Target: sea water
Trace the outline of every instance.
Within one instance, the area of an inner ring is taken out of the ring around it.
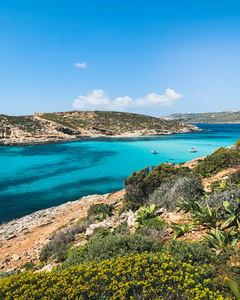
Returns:
[[[83,139],[79,141],[51,144],[12,147],[0,146],[0,223],[29,214],[38,210],[81,198],[82,196],[94,194],[102,194],[122,189],[124,178],[129,176],[133,171],[137,171],[147,166],[155,166],[170,159],[174,159],[176,163],[188,161],[192,159],[210,154],[221,146],[227,147],[233,145],[240,137],[240,124],[195,124],[207,131],[180,134],[134,138],[111,138]],[[193,147],[199,151],[195,153],[188,152]],[[157,154],[152,154],[151,149],[156,149]]]

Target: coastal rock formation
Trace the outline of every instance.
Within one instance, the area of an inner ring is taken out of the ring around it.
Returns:
[[[0,138],[2,139],[6,139],[19,138],[21,134],[24,135],[24,133],[21,133],[18,129],[13,126],[9,124],[4,120],[1,120],[0,123]]]
[[[47,244],[53,233],[54,232],[58,232],[63,228],[70,226],[82,218],[87,216],[88,209],[92,204],[103,203],[107,203],[113,205],[117,210],[122,204],[121,200],[124,196],[126,190],[122,190],[113,194],[97,195],[92,195],[83,197],[79,200],[68,202],[58,206],[45,209],[36,212],[0,225],[0,271],[15,271],[27,262],[39,263],[39,258],[42,247]],[[111,227],[111,222],[109,219],[108,221]]]
[[[95,224],[91,224],[87,229],[85,233],[86,238],[89,239],[93,234],[96,229],[101,228],[106,228],[110,230],[111,232],[115,229],[121,224],[127,222],[129,228],[132,234],[135,230],[134,225],[136,218],[137,212],[133,213],[130,209],[130,211],[126,211],[122,213],[119,217],[117,216],[110,217],[103,221]]]
[[[80,204],[83,205],[88,205],[88,203],[97,202],[104,202],[108,194],[103,195],[93,195],[82,197],[81,199],[74,201],[65,203],[61,205],[54,207],[37,211],[31,214],[18,219],[15,219],[6,223],[0,224],[0,242],[12,239],[17,236],[21,233],[26,233],[37,227],[42,227],[52,223],[55,219],[57,215],[58,215],[62,212],[67,210],[71,210],[72,206]]]

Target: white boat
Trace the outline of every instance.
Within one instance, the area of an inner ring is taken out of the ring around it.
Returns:
[[[197,149],[193,148],[192,147],[189,151],[191,152],[189,153],[194,153],[198,151]]]
[[[157,154],[156,150],[154,149],[150,152],[153,154]]]

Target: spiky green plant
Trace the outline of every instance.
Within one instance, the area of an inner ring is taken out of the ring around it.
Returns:
[[[223,204],[223,205],[226,210],[230,215],[225,219],[223,220],[222,225],[223,226],[230,223],[238,227],[240,227],[240,206],[239,204],[235,210],[231,203],[230,205],[228,201],[224,201]],[[239,202],[239,199],[235,196],[236,201]]]
[[[178,223],[171,222],[171,223],[173,226],[174,234],[173,232],[172,238],[175,239],[180,236],[184,235],[187,232],[193,228],[197,227],[197,225],[192,223],[180,224],[176,224]]]
[[[224,281],[226,282],[234,294],[237,300],[240,300],[240,290],[236,283],[227,277],[225,277]]]
[[[181,209],[185,211],[185,212],[189,212],[195,209],[196,205],[196,197],[192,198],[194,199],[188,200],[190,199],[184,199],[183,197],[179,198],[181,199],[178,203],[176,207]]]
[[[206,225],[209,227],[216,227],[217,222],[220,220],[220,217],[218,213],[220,207],[217,207],[213,212],[208,205],[204,207],[197,202],[194,204],[196,204],[195,209],[192,210],[193,217],[191,218],[185,218],[192,221],[197,225]]]
[[[114,215],[113,212],[113,206],[105,203],[100,203],[102,204],[95,204],[91,205],[88,211],[88,215],[89,217],[94,215],[95,217],[96,215],[96,220],[101,221],[102,221],[109,217]]]
[[[211,185],[212,192],[223,192],[227,190],[234,189],[240,188],[239,187],[239,185],[235,183],[232,182],[231,178],[224,180],[220,180],[214,181]]]
[[[158,206],[154,205],[156,204],[152,204],[149,206],[145,207],[141,207],[141,210],[137,213],[136,220],[134,225],[136,228],[143,227],[146,221],[158,217],[155,214],[156,210]]]
[[[206,232],[207,234],[207,236],[203,236],[202,241],[208,243],[210,247],[220,252],[223,252],[230,246],[234,247],[236,244],[240,236],[240,232],[238,231],[234,231],[234,227],[229,228],[227,231],[223,232],[220,231],[218,227],[214,228],[212,228],[213,232]]]

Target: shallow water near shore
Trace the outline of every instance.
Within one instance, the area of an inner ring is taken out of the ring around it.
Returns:
[[[12,147],[0,146],[0,223],[29,214],[38,210],[81,198],[83,196],[93,194],[102,194],[124,188],[123,180],[133,172],[148,166],[155,166],[170,159],[174,159],[176,163],[188,161],[192,159],[210,154],[221,146],[227,147],[233,145],[240,137],[240,124],[195,124],[201,128],[209,130],[194,133],[134,138],[109,138],[87,139],[71,142],[52,144]],[[188,151],[191,147],[198,148],[198,153],[192,153]],[[158,152],[154,155],[150,153],[153,147]]]

